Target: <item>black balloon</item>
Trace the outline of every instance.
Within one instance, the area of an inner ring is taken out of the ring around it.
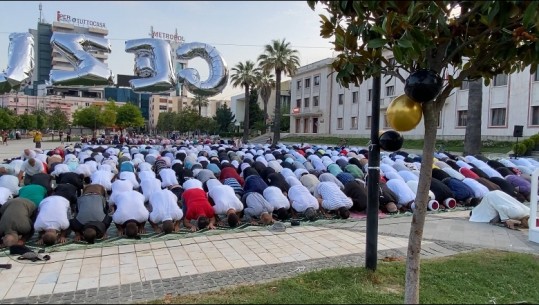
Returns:
[[[379,136],[379,142],[381,149],[392,152],[400,150],[402,146],[404,141],[403,136],[398,132],[393,130],[389,130],[384,132]]]
[[[443,83],[442,78],[435,72],[431,70],[425,69],[421,69],[414,72],[406,79],[405,84],[404,90],[406,95],[410,98],[417,102],[422,103],[434,100],[441,91]]]

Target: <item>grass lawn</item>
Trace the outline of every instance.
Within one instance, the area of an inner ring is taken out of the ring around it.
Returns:
[[[151,302],[153,304],[169,303],[194,304],[214,303],[225,304],[241,303],[262,304],[304,303],[333,304],[339,303],[360,304],[403,303],[405,266],[405,261],[384,262],[380,260],[376,273],[369,272],[364,267],[331,269],[308,273],[291,278],[264,284],[234,287],[211,293],[171,297]],[[459,254],[451,257],[423,260],[421,266],[421,280],[420,303],[451,303],[500,304],[539,303],[539,256],[490,250]]]
[[[304,142],[309,143],[317,143],[331,145],[339,145],[342,137],[325,137],[303,136],[289,136],[291,137],[286,137],[281,141],[288,142],[293,142],[300,143]],[[512,146],[515,142],[501,141],[483,141],[482,150],[483,153],[506,153],[512,150]],[[443,145],[448,152],[457,153],[462,153],[464,144],[463,140],[448,140],[446,141],[437,141],[436,145]],[[404,139],[403,149],[423,149],[423,140]],[[347,138],[348,145],[366,147],[370,139],[366,138]]]

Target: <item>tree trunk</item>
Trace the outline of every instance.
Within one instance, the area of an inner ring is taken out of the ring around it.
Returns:
[[[248,84],[244,84],[245,91],[245,95],[244,99],[245,99],[244,121],[243,138],[243,142],[246,143],[248,139],[249,135],[249,109],[250,99],[249,90],[249,86]]]
[[[200,117],[201,115],[201,110],[202,106],[200,102],[199,104],[198,107],[198,113]]]
[[[404,304],[419,304],[419,290],[420,260],[421,244],[427,208],[428,197],[432,175],[433,157],[437,131],[437,123],[438,109],[435,104],[440,102],[437,99],[436,102],[423,103],[423,114],[425,129],[423,155],[420,171],[420,175],[415,203],[416,208],[413,214],[409,237],[407,256],[405,284],[405,293]]]
[[[278,143],[280,140],[281,106],[281,91],[280,93],[281,85],[281,70],[275,69],[276,79],[275,88],[276,92],[275,113],[274,126],[273,147],[276,147]]]
[[[263,99],[263,103],[264,103],[263,107],[264,117],[264,123],[267,124],[269,116],[268,118],[267,104],[268,106],[268,99],[269,97],[264,96]]]
[[[481,149],[481,137],[482,115],[482,78],[469,82],[468,102],[467,119],[463,155],[475,155],[480,153]]]

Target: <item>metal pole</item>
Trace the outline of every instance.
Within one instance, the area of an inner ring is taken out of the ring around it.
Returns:
[[[366,255],[365,268],[375,271],[377,267],[377,246],[378,224],[379,194],[379,182],[380,176],[379,169],[380,161],[379,132],[380,110],[380,100],[381,80],[380,76],[373,77],[371,115],[371,137],[368,155],[368,173],[367,186],[368,198],[367,209],[366,232]]]

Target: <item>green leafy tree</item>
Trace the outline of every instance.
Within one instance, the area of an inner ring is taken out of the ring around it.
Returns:
[[[103,127],[99,128],[114,127],[119,127],[116,124],[117,115],[119,108],[115,101],[110,99],[109,100],[100,110],[100,118],[103,124]]]
[[[18,127],[22,129],[31,130],[33,130],[37,128],[37,119],[35,115],[29,114],[21,114],[23,115],[19,115],[20,121],[19,119]]]
[[[249,101],[249,129],[253,129],[262,131],[265,131],[265,126],[266,126],[264,118],[264,114],[260,107],[258,103],[258,93],[256,89],[251,89]]]
[[[226,132],[228,132],[233,128],[235,120],[235,116],[230,109],[227,104],[223,104],[223,105],[217,108],[216,110],[216,114],[213,118],[217,124],[219,131]]]
[[[116,121],[116,125],[120,130],[120,134],[123,134],[124,129],[141,127],[144,126],[144,119],[141,112],[139,108],[133,104],[127,103],[117,109]]]
[[[16,117],[12,111],[6,108],[0,108],[0,130],[8,130],[12,129],[16,127]]]
[[[176,121],[177,129],[181,132],[193,132],[200,127],[197,123],[200,119],[198,112],[195,108],[191,107],[187,107],[178,113]]]
[[[281,41],[277,40],[272,40],[272,42],[264,47],[264,52],[258,58],[259,65],[263,70],[268,72],[273,70],[276,76],[275,85],[276,94],[274,127],[273,146],[276,146],[280,139],[281,107],[281,78],[283,73],[286,75],[293,75],[296,71],[300,64],[300,62],[297,50],[291,48],[290,43],[282,39]]]
[[[36,117],[36,127],[38,130],[42,130],[48,127],[49,125],[49,120],[50,118],[48,114],[43,110],[35,110],[31,113]]]
[[[237,87],[243,87],[245,93],[244,98],[245,104],[245,108],[244,122],[250,122],[249,117],[250,104],[249,103],[249,89],[253,86],[255,86],[259,71],[255,66],[255,63],[249,60],[244,63],[240,62],[235,66],[231,69],[234,74],[231,75],[231,82],[234,88]],[[244,124],[243,131],[243,141],[246,142],[249,136],[249,124]]]
[[[474,80],[482,77],[487,86],[494,76],[501,73],[510,74],[530,67],[531,73],[535,73],[539,59],[539,46],[536,41],[539,30],[539,2],[535,1],[307,1],[312,10],[320,2],[326,10],[328,16],[321,15],[321,36],[332,40],[336,51],[340,53],[333,63],[338,82],[346,88],[351,83],[358,85],[372,76],[391,75],[404,82],[402,71],[412,72],[420,68],[429,68],[446,79],[440,94],[432,102],[422,103],[425,131],[423,153],[418,190],[409,238],[405,283],[404,303],[418,303],[421,242],[422,238],[428,199],[428,191],[432,176],[433,156],[436,138],[438,115],[450,93],[466,79]],[[388,53],[393,54],[394,62],[382,55]]]
[[[158,117],[158,121],[157,122],[156,127],[159,132],[163,132],[167,133],[173,130],[175,125],[176,117],[177,114],[172,112],[161,112]]]
[[[48,126],[54,130],[63,130],[67,128],[69,124],[69,121],[65,112],[61,110],[60,106],[53,109],[52,109],[50,113],[48,122]]]
[[[207,107],[209,103],[209,101],[207,97],[200,95],[196,94],[198,95],[195,95],[192,101],[192,106],[198,108],[198,115],[201,116],[201,113],[202,107]]]
[[[91,106],[84,108],[76,110],[73,115],[73,125],[80,126],[91,129],[95,135],[96,130],[112,126],[113,123],[110,123],[110,119],[104,120],[104,116],[102,113],[101,107],[96,105],[91,105]],[[115,112],[114,114],[114,120],[115,118]]]
[[[261,72],[256,80],[256,88],[260,95],[263,101],[263,109],[265,124],[267,124],[269,117],[267,108],[272,89],[276,88],[275,87],[275,80],[273,79],[274,75],[270,73],[272,72],[262,70],[261,68]]]

